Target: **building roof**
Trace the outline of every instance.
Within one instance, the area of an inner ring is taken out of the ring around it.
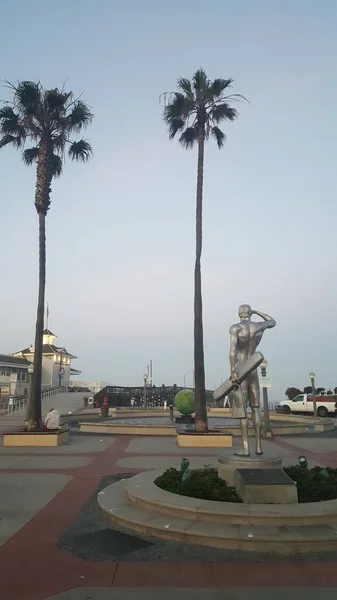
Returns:
[[[0,364],[4,364],[16,366],[28,367],[31,363],[27,360],[24,358],[19,358],[9,355],[0,354]]]
[[[52,336],[56,338],[57,336],[50,331],[49,329],[45,329],[43,332],[43,335],[47,335]]]
[[[81,371],[79,370],[75,370],[77,369],[70,368],[70,375],[77,375],[81,374]]]
[[[77,358],[77,357],[71,354],[63,347],[58,347],[52,344],[44,344],[42,347],[42,354],[59,354],[61,353],[65,354],[71,358]],[[17,353],[14,354],[16,354],[29,355],[27,354],[33,355],[34,353],[34,346],[33,346],[26,348]]]

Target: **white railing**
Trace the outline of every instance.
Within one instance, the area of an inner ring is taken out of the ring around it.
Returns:
[[[28,400],[28,395],[24,395],[22,396],[13,397],[5,400],[0,401],[0,414],[12,414],[15,412],[22,410],[26,407]],[[61,386],[54,388],[50,388],[42,390],[41,397],[49,399],[61,393],[68,391],[68,387]]]

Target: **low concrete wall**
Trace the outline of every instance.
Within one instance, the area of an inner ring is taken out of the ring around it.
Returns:
[[[119,423],[91,422],[90,413],[85,414],[67,415],[63,418],[65,422],[78,418],[81,432],[92,433],[97,433],[117,435],[142,435],[165,436],[172,436],[176,435],[176,427],[175,423],[163,425],[143,425],[136,423],[129,423],[125,424]],[[335,420],[327,418],[325,419],[305,416],[289,415],[277,415],[271,412],[271,418],[273,422],[280,421],[283,423],[278,425],[272,424],[272,431],[275,436],[286,435],[295,435],[307,433],[311,429],[313,433],[333,430],[335,426]],[[118,419],[135,419],[145,417],[169,417],[169,411],[162,409],[133,409],[113,408],[109,410],[110,415]],[[240,427],[237,425],[217,426],[217,428],[220,432],[227,433],[234,437],[241,437]],[[231,409],[223,408],[218,409],[209,409],[208,414],[213,417],[216,416],[223,417],[231,414]],[[255,436],[254,429],[250,426],[249,431],[249,437]],[[97,414],[92,414],[92,418],[97,418]],[[180,445],[187,445],[182,440]]]
[[[92,423],[86,422],[88,423],[80,423],[80,431],[87,433],[96,433],[116,435],[120,435],[161,436],[176,436],[176,430],[173,425],[160,425],[154,426],[146,425],[110,424]]]
[[[80,428],[80,432],[89,433],[98,433],[116,435],[142,435],[165,436],[172,436],[176,435],[176,429],[175,425],[148,425],[116,424],[95,423],[89,422],[79,422]],[[293,425],[277,426],[272,428],[273,432],[275,436],[288,435],[294,435],[303,434],[308,432],[308,427],[304,425],[292,424]],[[227,432],[233,437],[241,437],[240,426],[226,426],[224,427],[218,427],[219,431]],[[328,431],[333,429],[333,425],[318,426],[314,428],[313,433],[321,431]],[[249,436],[252,437],[255,435],[253,428],[249,428]],[[191,436],[183,436],[186,437],[193,437]],[[182,446],[183,440],[180,445]]]
[[[59,430],[55,433],[43,432],[31,432],[3,433],[3,445],[9,447],[55,447],[63,444],[67,442],[69,438],[69,432],[68,428],[63,430]]]
[[[218,435],[210,433],[206,434],[191,434],[177,433],[177,443],[179,447],[216,448],[225,448],[232,447],[232,434],[227,431]]]

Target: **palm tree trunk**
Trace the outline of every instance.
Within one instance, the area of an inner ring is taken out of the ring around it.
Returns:
[[[50,198],[52,174],[52,146],[49,140],[44,140],[40,146],[40,154],[38,160],[37,169],[35,199],[35,205],[39,221],[39,286],[35,337],[34,360],[34,368],[31,397],[29,399],[29,404],[27,413],[28,417],[28,431],[34,431],[41,429],[41,398],[42,376],[42,356],[43,340],[45,297],[46,277],[46,245],[45,222],[46,216],[50,203]]]
[[[42,212],[38,214],[39,220],[39,286],[37,312],[35,340],[34,359],[34,368],[32,389],[31,402],[28,411],[28,431],[35,431],[41,429],[41,392],[42,370],[42,352],[43,340],[44,318],[45,291],[46,281],[46,250],[45,221],[46,215]]]
[[[208,432],[205,381],[203,330],[202,307],[201,272],[202,234],[202,219],[203,185],[204,152],[205,138],[205,125],[199,125],[198,153],[197,184],[196,201],[196,254],[194,276],[194,362],[195,384],[195,428],[197,432]]]

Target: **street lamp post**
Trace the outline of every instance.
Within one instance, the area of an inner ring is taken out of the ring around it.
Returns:
[[[268,390],[265,382],[265,386],[263,379],[266,378],[267,370],[267,363],[266,359],[260,364],[262,379],[263,402],[264,412],[263,433],[265,438],[273,438],[273,432],[270,425],[269,405],[268,396]]]
[[[26,416],[26,420],[28,423],[31,417],[32,410],[33,390],[33,380],[34,366],[32,362],[27,369],[28,373],[28,390],[27,405]]]
[[[60,354],[59,371],[59,387],[61,387],[62,383],[63,371],[62,362],[63,352],[61,349]]]
[[[317,415],[317,404],[316,399],[315,380],[315,374],[314,372],[310,372],[309,375],[311,382],[312,393],[313,409],[313,414],[315,418]]]
[[[147,402],[147,379],[148,377],[146,372],[143,377],[144,377],[144,408],[146,408]]]

